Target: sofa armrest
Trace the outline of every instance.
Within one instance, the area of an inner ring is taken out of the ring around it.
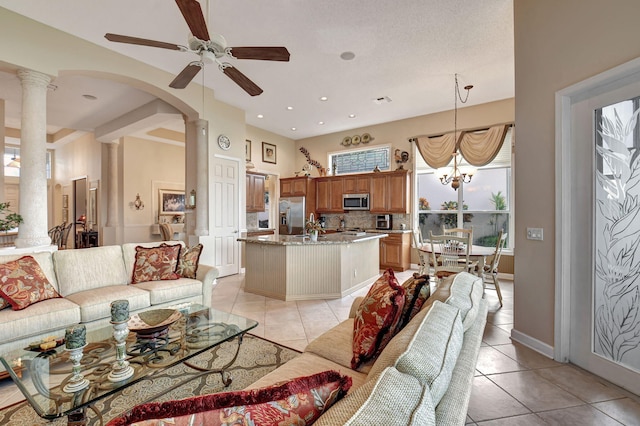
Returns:
[[[203,303],[206,307],[211,305],[212,294],[213,288],[217,283],[216,279],[219,274],[218,268],[212,266],[203,264],[199,264],[196,275],[196,279],[203,283],[203,289],[202,293],[203,299]]]
[[[364,299],[364,296],[360,296],[355,298],[353,303],[352,304],[349,315],[349,318],[355,318],[355,313],[356,315],[357,310]]]

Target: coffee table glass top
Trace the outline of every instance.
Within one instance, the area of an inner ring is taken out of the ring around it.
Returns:
[[[144,335],[130,331],[126,342],[127,358],[135,374],[128,379],[115,383],[108,380],[116,354],[112,325],[87,332],[87,345],[83,351],[81,374],[89,381],[89,387],[74,393],[67,393],[62,390],[72,375],[72,365],[64,345],[44,352],[31,351],[26,349],[14,351],[0,356],[3,365],[39,416],[49,419],[58,418],[88,407],[98,400],[132,385],[145,377],[188,360],[226,341],[241,337],[247,332],[257,326],[257,321],[196,304],[188,304],[175,307],[181,312],[180,318],[163,331]],[[51,333],[58,338],[63,337],[65,332]]]

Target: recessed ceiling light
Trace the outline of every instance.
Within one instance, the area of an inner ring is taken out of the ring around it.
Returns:
[[[324,125],[325,124],[324,121],[319,121],[318,124],[320,125]]]
[[[87,94],[83,94],[82,97],[86,98],[84,99],[93,100],[97,100],[97,97],[93,95]]]
[[[258,114],[257,117],[259,119],[261,119],[265,117],[261,114]]]
[[[353,52],[349,51],[346,51],[339,55],[344,60],[351,60],[355,58],[355,54]]]
[[[348,118],[349,117],[350,118],[354,118],[357,116],[354,114],[349,114]]]
[[[327,101],[328,99],[328,97],[324,96],[323,96],[319,98],[321,102],[322,101]]]
[[[293,107],[291,106],[287,106],[286,109],[290,111],[291,110],[293,110]]]
[[[295,127],[291,127],[292,132],[293,131],[296,131],[298,129]]]

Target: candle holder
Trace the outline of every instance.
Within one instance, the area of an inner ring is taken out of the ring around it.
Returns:
[[[114,329],[113,335],[116,342],[116,359],[112,366],[112,370],[107,377],[110,382],[119,382],[128,379],[134,374],[134,370],[126,359],[126,339],[129,333],[128,323],[129,319],[129,304],[127,300],[117,300],[111,303],[111,323]]]
[[[83,349],[86,345],[86,342],[85,345],[75,348],[69,348],[65,347],[65,350],[69,352],[69,357],[73,365],[72,370],[73,374],[71,378],[67,384],[63,387],[63,391],[69,393],[74,393],[79,391],[89,386],[89,382],[81,373],[81,366],[80,362],[83,356]]]
[[[70,393],[75,393],[85,388],[89,385],[89,381],[81,374],[81,366],[80,362],[83,356],[83,349],[86,345],[86,327],[81,324],[66,329],[65,334],[65,349],[69,354],[69,358],[72,363],[72,376],[68,383],[63,387],[63,391]]]

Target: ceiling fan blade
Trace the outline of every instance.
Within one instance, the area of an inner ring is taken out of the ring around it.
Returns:
[[[188,25],[193,36],[204,41],[208,41],[210,37],[200,4],[195,0],[175,0],[185,20]]]
[[[285,47],[233,47],[231,50],[231,55],[238,59],[252,59],[259,60],[282,61],[289,61],[291,55]]]
[[[202,69],[202,64],[197,62],[192,62],[183,69],[174,79],[170,84],[169,87],[178,89],[182,89],[186,87],[198,73]]]
[[[176,44],[146,39],[129,36],[108,33],[104,35],[106,39],[113,42],[125,43],[153,47],[155,47],[173,50],[184,50],[184,48]]]
[[[236,68],[230,66],[223,69],[224,74],[228,76],[231,79],[250,95],[255,96],[259,95],[264,91]]]

